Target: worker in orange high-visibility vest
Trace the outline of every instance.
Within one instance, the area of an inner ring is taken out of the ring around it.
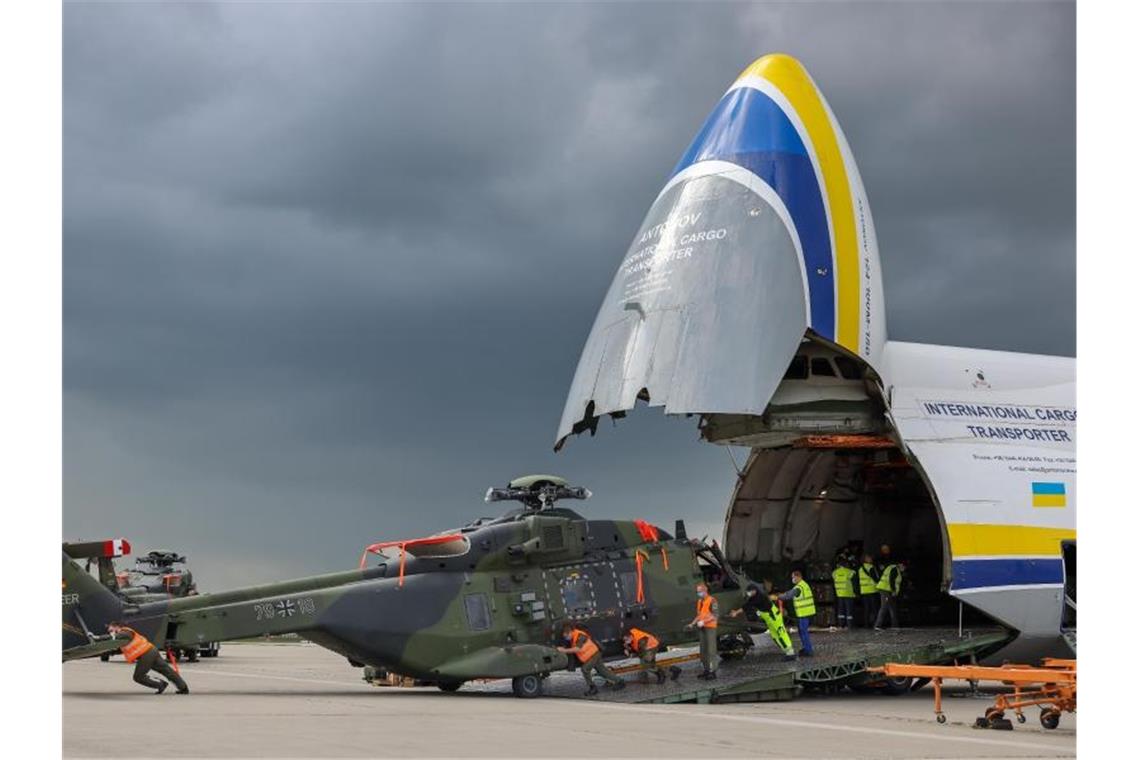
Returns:
[[[702,583],[696,586],[696,615],[686,628],[697,628],[699,633],[700,653],[704,672],[697,677],[701,679],[713,680],[717,678],[716,671],[718,666],[717,639],[717,623],[719,612],[717,600],[709,591],[708,586]]]
[[[572,654],[577,658],[584,678],[588,686],[586,696],[597,694],[597,688],[592,677],[594,670],[605,679],[608,684],[619,690],[625,688],[625,681],[613,673],[603,662],[601,650],[586,630],[575,627],[572,623],[567,622],[562,627],[562,637],[569,645],[556,647],[558,651],[565,654]]]
[[[108,625],[107,629],[111,638],[125,640],[121,651],[128,663],[133,663],[135,667],[133,678],[135,682],[155,690],[156,694],[162,694],[168,685],[167,681],[148,678],[147,673],[153,669],[175,684],[178,694],[189,694],[189,687],[176,670],[163,660],[159,651],[147,638],[133,629],[116,622]]]
[[[638,657],[641,665],[641,679],[647,682],[649,670],[654,670],[658,685],[663,684],[667,677],[667,670],[665,665],[658,665],[656,659],[661,646],[659,639],[652,634],[632,626],[624,635],[623,641],[627,654]],[[682,670],[675,665],[667,669],[672,675],[673,680],[677,680]]]

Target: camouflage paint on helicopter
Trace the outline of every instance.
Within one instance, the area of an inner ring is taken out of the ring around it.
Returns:
[[[667,645],[695,641],[695,631],[685,628],[694,615],[696,583],[707,582],[725,610],[740,605],[744,580],[726,566],[718,546],[669,534],[643,521],[589,520],[555,502],[566,498],[586,499],[590,493],[553,476],[532,476],[488,492],[487,501],[515,500],[522,505],[494,519],[481,519],[465,527],[426,538],[372,545],[371,552],[392,552],[380,564],[349,571],[212,594],[133,605],[114,596],[64,554],[63,659],[91,656],[99,645],[88,636],[102,634],[106,623],[119,618],[163,647],[189,647],[197,643],[293,632],[346,657],[355,665],[368,665],[435,682],[447,691],[475,678],[513,678],[516,695],[530,697],[540,694],[544,675],[567,666],[566,656],[556,651],[561,623],[570,619],[590,632],[607,657],[622,657],[622,633],[632,625],[650,630]],[[726,617],[719,628],[727,645],[745,626]]]

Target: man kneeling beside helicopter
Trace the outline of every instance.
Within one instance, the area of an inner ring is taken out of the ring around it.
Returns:
[[[660,649],[660,640],[652,634],[632,626],[624,635],[623,641],[626,653],[632,656],[637,656],[640,661],[641,675],[641,681],[648,681],[649,670],[655,671],[658,686],[666,681],[668,671],[673,680],[677,680],[682,671],[679,667],[666,665],[657,663],[657,655]]]

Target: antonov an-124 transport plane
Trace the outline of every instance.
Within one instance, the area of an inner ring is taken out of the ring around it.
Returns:
[[[1076,434],[1075,359],[888,340],[878,247],[868,199],[850,148],[833,112],[803,65],[788,55],[767,55],[747,67],[721,98],[661,190],[618,268],[580,357],[557,434],[557,449],[574,433],[595,432],[601,417],[621,418],[640,401],[672,415],[696,416],[703,440],[751,449],[728,505],[722,545],[729,562],[759,579],[795,562],[828,562],[842,545],[855,540],[877,554],[884,543],[909,559],[911,621],[955,623],[961,615],[992,618],[1018,635],[1001,656],[1065,653],[1075,645]]]

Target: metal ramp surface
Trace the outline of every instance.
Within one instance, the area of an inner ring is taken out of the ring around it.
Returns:
[[[866,679],[865,669],[889,662],[921,664],[936,664],[981,657],[995,650],[1011,637],[1007,631],[995,628],[967,631],[960,638],[957,629],[933,629],[921,628],[875,631],[863,629],[831,633],[823,630],[811,633],[816,652],[814,657],[785,661],[766,636],[753,638],[759,642],[749,655],[737,660],[722,659],[717,680],[709,682],[695,678],[702,671],[699,661],[688,660],[680,663],[683,672],[679,679],[659,686],[653,681],[641,684],[636,676],[626,675],[626,689],[613,690],[596,677],[599,688],[597,696],[585,697],[585,684],[580,672],[561,671],[551,674],[543,686],[548,697],[574,698],[627,703],[707,703],[749,701],[780,701],[793,699],[806,688],[832,688]],[[480,684],[469,684],[463,689],[510,693],[510,681],[493,681]],[[662,663],[692,654],[694,647],[676,647],[661,655]],[[608,663],[613,667],[635,662],[624,660]]]

